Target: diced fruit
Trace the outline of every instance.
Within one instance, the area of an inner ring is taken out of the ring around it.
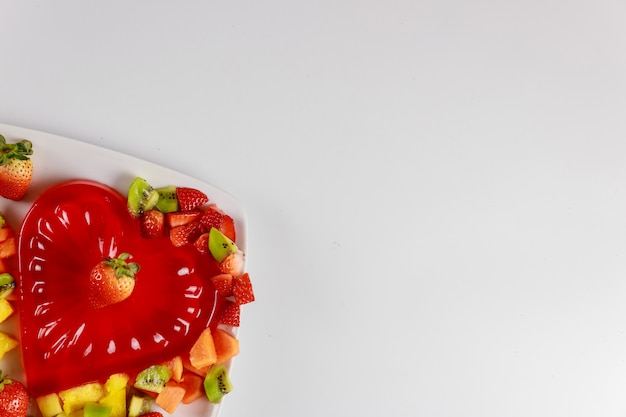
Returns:
[[[105,383],[104,387],[106,392],[109,393],[121,390],[125,390],[127,386],[128,382],[130,378],[128,374],[124,373],[117,373],[110,376]]]
[[[235,252],[230,254],[225,258],[221,262],[219,266],[221,272],[230,274],[236,277],[241,275],[244,271],[245,263],[243,252],[239,250]]]
[[[191,372],[185,372],[182,379],[179,384],[185,389],[185,394],[182,400],[182,403],[189,404],[203,397],[204,395],[203,383],[204,379],[203,377]]]
[[[129,400],[128,413],[128,417],[138,417],[149,413],[151,409],[154,402],[154,398],[147,396],[142,396],[133,394]]]
[[[107,257],[93,268],[89,277],[89,298],[91,305],[95,308],[100,308],[123,301],[131,295],[135,285],[135,275],[140,269],[139,265],[134,262],[126,262],[132,256],[127,253],[122,253],[116,258]]]
[[[13,276],[10,273],[6,272],[4,273],[0,273],[0,298],[5,298],[9,296],[13,292],[16,287],[16,282]]]
[[[0,298],[0,323],[4,322],[5,320],[13,314],[14,310],[11,304],[5,299],[7,298]]]
[[[28,409],[30,399],[29,394],[24,385],[19,381],[7,377],[0,372],[0,415],[3,417],[25,417]]]
[[[103,384],[95,382],[88,383],[61,391],[59,394],[63,404],[63,410],[65,414],[69,414],[79,409],[84,408],[87,403],[95,403],[101,400],[104,396],[105,392]]]
[[[43,417],[54,417],[63,412],[59,395],[56,393],[53,393],[36,398],[36,402],[41,413]]]
[[[221,226],[220,231],[226,236],[234,242],[235,240],[236,242],[236,233],[234,221],[229,215],[225,215]]]
[[[141,215],[140,220],[140,230],[143,237],[148,238],[155,238],[164,234],[165,228],[165,214],[155,209],[145,211],[143,215]]]
[[[137,376],[134,385],[135,388],[156,393],[160,393],[170,379],[172,374],[171,370],[167,366],[161,365],[154,365],[140,372]]]
[[[146,211],[155,207],[159,198],[159,194],[144,178],[136,177],[130,184],[127,197],[129,211],[133,216],[138,217]]]
[[[110,417],[126,417],[126,408],[127,386],[130,376],[124,373],[117,373],[110,376],[105,383],[104,386],[106,394],[100,401],[100,403],[111,407],[110,413]]]
[[[33,153],[31,141],[26,140],[22,140],[16,143],[7,144],[4,137],[0,134],[0,195],[5,198],[17,201],[23,198],[31,182],[33,174],[33,165],[29,156]]]
[[[206,204],[209,200],[206,194],[197,189],[186,187],[178,187],[176,191],[177,191],[177,196],[181,210],[192,210]]]
[[[209,230],[212,228],[221,229],[225,214],[215,205],[210,205],[204,212],[200,220],[201,223]]]
[[[220,365],[213,365],[207,374],[203,383],[206,395],[210,402],[215,403],[219,403],[224,396],[225,395],[232,391],[233,387],[229,377],[228,372],[224,366]]]
[[[196,248],[200,253],[205,254],[209,254],[208,241],[209,234],[208,232],[200,235],[193,243]]]
[[[0,332],[0,359],[2,359],[6,353],[12,350],[18,346],[19,342],[7,334],[3,332]]]
[[[202,332],[190,350],[190,362],[193,367],[198,368],[203,368],[215,364],[217,358],[213,339],[210,328],[205,328]]]
[[[159,412],[153,411],[154,412],[150,412],[145,414],[140,415],[143,417],[163,417],[163,414]],[[130,415],[129,417],[131,417]]]
[[[84,407],[84,417],[111,417],[111,406],[105,404],[95,403],[87,403]]]
[[[170,231],[170,239],[174,247],[179,247],[188,244],[193,243],[199,236],[205,232],[204,227],[198,222],[194,222],[173,228]]]
[[[0,230],[0,242],[7,240],[9,238],[14,237],[14,234],[13,229],[12,229],[8,227],[1,227]]]
[[[17,242],[15,237],[12,237],[0,242],[0,258],[5,259],[16,255],[17,251]]]
[[[230,274],[219,274],[212,277],[211,278],[213,285],[219,294],[224,297],[228,297],[232,295],[233,276]]]
[[[190,210],[186,211],[182,211],[170,213],[166,213],[166,222],[169,227],[172,228],[185,225],[199,219],[202,213],[201,211],[197,210]]]
[[[234,278],[233,287],[233,295],[236,303],[240,304],[240,305],[249,303],[254,301],[255,299],[251,281],[248,273],[245,273],[240,276]]]
[[[202,368],[197,368],[192,365],[190,361],[190,357],[187,355],[183,357],[183,362],[184,370],[189,372],[200,376],[203,378],[205,377],[210,367],[211,366],[207,366]]]
[[[238,251],[238,247],[234,242],[221,232],[217,229],[213,227],[209,231],[209,239],[208,243],[209,249],[213,257],[216,261],[220,263],[229,255]]]
[[[240,327],[240,304],[233,302],[227,302],[227,303],[219,319],[219,323],[225,325],[235,327]]]
[[[240,350],[239,345],[239,340],[231,334],[224,330],[218,328],[212,333],[216,354],[216,363],[222,364],[239,354]]]
[[[185,394],[185,389],[173,381],[169,381],[165,386],[162,391],[158,394],[154,403],[170,414],[173,414],[182,401]]]
[[[171,373],[171,379],[177,382],[180,382],[182,378],[183,368],[183,362],[181,356],[177,356],[164,363],[165,367],[166,366],[170,369]]]
[[[172,186],[167,186],[165,187],[157,188],[156,190],[158,193],[159,197],[155,207],[164,213],[169,213],[179,211],[179,204],[176,192],[176,187]]]

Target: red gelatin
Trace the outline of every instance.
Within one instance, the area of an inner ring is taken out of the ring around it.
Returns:
[[[201,253],[192,245],[175,248],[167,237],[148,239],[141,238],[138,221],[128,214],[125,197],[107,186],[90,181],[74,180],[59,184],[45,191],[34,204],[23,222],[19,243],[19,303],[22,355],[28,387],[33,395],[37,396],[76,386],[89,381],[103,380],[115,372],[135,372],[189,350],[202,330],[213,323],[225,300],[217,294],[208,278],[219,272],[218,265],[211,257]],[[106,256],[116,256],[123,252],[130,253],[141,268],[137,276],[134,290],[129,299],[96,310],[88,303],[89,271]]]

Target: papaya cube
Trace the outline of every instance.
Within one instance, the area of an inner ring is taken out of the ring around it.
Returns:
[[[14,236],[14,233],[12,229],[7,227],[4,227],[0,228],[0,242],[4,241]]]
[[[168,381],[163,389],[157,396],[154,403],[170,414],[173,414],[178,406],[180,405],[185,394],[185,389],[178,384],[174,381]]]
[[[17,243],[15,237],[12,237],[0,242],[0,259],[8,258],[16,255],[17,251]]]
[[[216,363],[217,357],[214,343],[212,333],[210,328],[205,328],[202,332],[190,350],[190,362],[193,367],[198,368],[203,368]]]
[[[239,341],[236,337],[224,330],[217,328],[212,334],[213,339],[215,347],[216,355],[216,363],[223,363],[229,360],[235,356],[239,354]]]

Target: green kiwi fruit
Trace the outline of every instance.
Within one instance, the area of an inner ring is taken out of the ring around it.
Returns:
[[[16,282],[13,276],[9,273],[0,273],[0,298],[5,298],[13,292],[16,287]]]
[[[213,257],[217,262],[222,262],[226,257],[232,253],[236,252],[238,249],[237,245],[229,238],[216,228],[211,228],[209,232],[208,244],[209,250]]]
[[[84,417],[110,417],[112,407],[111,406],[93,402],[85,403],[84,410]]]
[[[176,190],[176,186],[168,186],[164,187],[158,188],[156,190],[159,196],[158,200],[155,207],[160,211],[164,213],[168,213],[175,212],[179,211],[179,204]]]
[[[152,409],[154,403],[154,399],[152,397],[133,394],[130,399],[128,403],[128,417],[138,417],[145,414],[149,413]]]
[[[131,183],[128,190],[127,199],[128,210],[133,216],[138,217],[144,212],[153,208],[157,204],[159,197],[158,192],[144,179],[140,177],[136,177]]]
[[[224,395],[225,395],[232,391],[233,387],[226,369],[223,365],[213,365],[210,369],[205,378],[204,383],[204,390],[210,402],[215,403],[220,402]]]
[[[138,373],[134,386],[135,388],[157,393],[160,393],[163,389],[165,385],[170,379],[172,374],[170,369],[166,366],[162,365],[154,365]]]

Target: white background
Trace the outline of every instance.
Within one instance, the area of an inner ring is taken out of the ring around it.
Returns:
[[[81,140],[164,165],[231,192],[246,205],[249,224],[248,267],[254,280],[257,301],[243,309],[242,350],[233,370],[235,389],[222,406],[222,416],[300,417],[315,416],[626,416],[626,1],[526,0],[206,1],[0,1],[0,121]]]

